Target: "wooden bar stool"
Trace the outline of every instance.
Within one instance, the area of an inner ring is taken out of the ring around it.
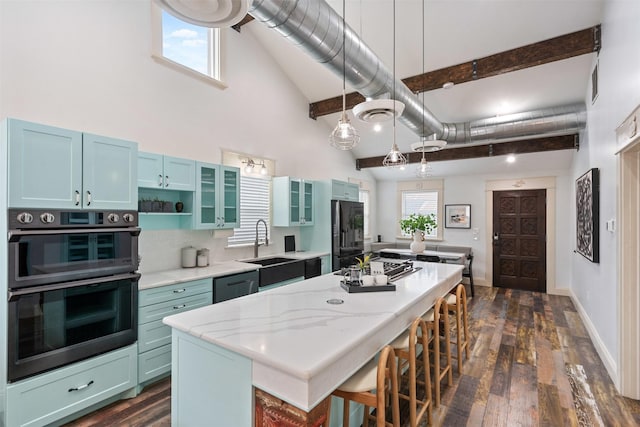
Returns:
[[[427,414],[427,424],[432,425],[432,404],[431,381],[429,356],[429,352],[424,350],[428,348],[428,335],[426,323],[422,318],[416,318],[408,330],[403,333],[390,344],[393,348],[398,361],[398,389],[401,390],[402,376],[402,369],[408,365],[407,374],[409,378],[408,391],[408,395],[398,392],[399,398],[409,401],[410,415],[410,427],[416,427],[420,422],[425,413]],[[420,399],[417,398],[417,361],[419,356],[415,350],[419,341],[422,347],[422,364],[424,373],[424,377],[422,381],[424,389],[424,396]],[[420,335],[418,335],[418,329],[420,329]]]
[[[451,354],[449,333],[448,309],[446,300],[442,298],[438,298],[433,308],[426,312],[422,317],[426,324],[428,335],[427,345],[433,356],[434,377],[435,400],[434,408],[436,408],[440,406],[441,384],[443,378],[447,377],[449,386],[452,386],[453,382]],[[443,354],[445,357],[445,365],[441,366]],[[444,345],[444,350],[440,347]]]
[[[467,360],[469,360],[469,343],[468,320],[466,290],[464,284],[460,283],[455,289],[455,293],[448,294],[446,298],[448,311],[455,314],[456,324],[456,340],[451,340],[451,344],[456,344],[456,356],[452,356],[457,359],[458,371],[461,375],[463,366],[462,357],[463,349]]]
[[[376,427],[383,427],[390,425],[394,427],[399,427],[399,408],[396,363],[392,347],[388,345],[381,350],[377,363],[374,358],[348,379],[334,391],[333,395],[342,398],[344,402],[343,417],[343,427],[349,427],[349,402],[353,401],[364,405],[363,427],[367,427],[370,416],[369,407],[376,407]],[[393,423],[386,423],[385,418],[386,396],[390,393]],[[370,391],[375,390],[375,394]]]

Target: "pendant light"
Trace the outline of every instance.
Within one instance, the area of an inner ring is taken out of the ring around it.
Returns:
[[[425,139],[424,132],[425,134],[424,113],[422,115],[422,131],[421,135],[422,149],[422,156],[420,164],[416,170],[416,176],[419,178],[426,178],[431,175],[430,171],[430,167],[427,162],[425,156],[425,149],[424,145]],[[422,3],[422,81],[422,86],[424,89],[425,58],[425,11],[424,4],[425,0],[423,0]],[[424,91],[423,93],[423,106],[424,104]]]
[[[383,166],[391,168],[395,168],[399,167],[403,169],[407,162],[406,158],[398,148],[396,141],[396,117],[394,114],[393,121],[393,143],[390,152],[385,157],[383,161]],[[395,101],[396,91],[396,18],[396,2],[393,0],[393,86],[392,97]]]
[[[345,7],[345,0],[343,0],[343,11],[342,15],[343,35],[342,40],[343,62],[343,92],[342,96],[343,100],[343,106],[341,118],[329,138],[331,146],[341,150],[350,150],[358,144],[360,137],[356,129],[351,124],[347,116],[346,109],[346,49],[345,40],[346,36]]]

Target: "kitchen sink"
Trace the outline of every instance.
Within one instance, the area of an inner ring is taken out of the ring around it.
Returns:
[[[257,264],[264,266],[270,266],[275,264],[279,264],[293,261],[297,261],[298,260],[293,258],[279,257],[267,257],[269,258],[264,258],[245,261],[244,262],[252,263]]]
[[[250,263],[257,264],[262,266],[259,270],[259,286],[264,286],[303,276],[305,275],[304,260],[284,257],[268,257],[266,258],[262,258],[242,261]]]

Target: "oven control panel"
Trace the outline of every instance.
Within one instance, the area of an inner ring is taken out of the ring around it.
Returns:
[[[22,229],[73,228],[92,228],[115,227],[134,227],[138,225],[138,216],[136,211],[86,211],[82,210],[74,211],[45,210],[37,209],[17,209],[13,208],[8,210],[9,229],[17,230]]]

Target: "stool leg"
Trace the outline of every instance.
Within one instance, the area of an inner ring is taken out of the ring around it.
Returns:
[[[452,369],[451,351],[450,340],[450,328],[448,314],[448,306],[446,302],[447,301],[443,301],[441,306],[442,312],[446,313],[446,315],[442,316],[445,319],[443,320],[444,326],[444,337],[446,358],[448,371],[448,385],[452,386],[453,382]]]
[[[456,343],[457,357],[458,371],[461,376],[462,373],[462,356],[464,344],[462,338],[462,330],[463,326],[461,312],[461,303],[460,299],[457,299],[456,304],[456,308],[455,312],[456,316]]]
[[[469,351],[470,341],[468,327],[468,322],[469,316],[468,318],[467,304],[466,297],[464,297],[462,302],[463,320],[463,324],[465,343],[465,354],[468,361],[469,359]]]
[[[349,417],[350,407],[349,409],[350,404],[348,403],[350,403],[349,399],[345,398],[343,398],[343,427],[349,427]]]
[[[440,352],[439,321],[439,316],[436,311],[434,318],[432,333],[433,344],[434,350],[433,349],[434,361],[434,376],[436,381],[435,386],[435,406],[436,408],[440,406],[440,388],[441,384],[440,369]]]

